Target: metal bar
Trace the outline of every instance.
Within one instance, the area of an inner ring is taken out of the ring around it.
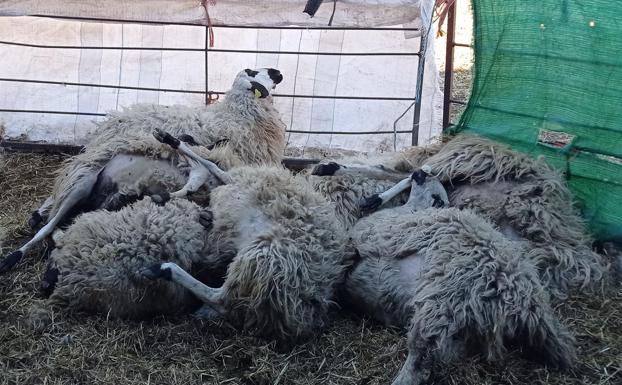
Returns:
[[[324,52],[302,51],[279,51],[267,50],[245,49],[235,49],[211,48],[210,51],[214,52],[237,53],[245,53],[254,54],[263,53],[281,55],[306,55],[329,56],[418,56],[419,52]],[[0,44],[11,45],[21,47],[39,48],[60,49],[85,49],[90,50],[94,49],[105,50],[144,51],[169,51],[192,52],[204,52],[205,48],[187,48],[165,47],[133,47],[111,46],[70,45],[49,45],[43,44],[21,43],[12,41],[0,40]]]
[[[472,48],[474,47],[470,44],[462,43],[458,43],[454,42],[453,45],[455,47],[459,47]],[[455,21],[455,15],[454,17],[454,23]],[[455,6],[455,3],[454,4]]]
[[[25,79],[0,78],[0,81],[32,83],[41,84],[47,84],[67,86],[79,86],[103,88],[122,89],[161,92],[183,93],[198,94],[205,94],[205,90],[188,90],[146,87],[111,85],[89,83],[71,82]],[[364,100],[393,101],[412,101],[416,98],[408,97],[396,97],[374,96],[342,96],[320,95],[309,95],[283,94],[273,93],[272,97],[281,97],[321,99]],[[212,94],[224,95],[226,93],[222,91],[208,91]]]
[[[21,152],[34,152],[57,153],[61,153],[75,155],[83,151],[85,147],[74,145],[29,142],[9,141],[2,141],[0,144],[1,147],[8,151]],[[310,158],[284,157],[282,160],[282,164],[289,169],[298,171],[302,170],[308,166],[320,163],[321,159]]]
[[[69,82],[53,81],[45,80],[23,79],[1,78],[0,77],[0,81],[17,82],[29,83],[46,84],[69,86],[79,86],[103,88],[121,89],[125,89],[147,91],[167,92],[182,93],[200,94],[204,94],[204,91],[194,90],[168,89],[161,88],[143,87],[131,86],[113,85],[97,84],[91,83]]]
[[[204,61],[205,83],[205,102],[204,100],[205,105],[209,105],[209,67],[208,63],[209,41],[209,28],[206,24],[205,28],[204,53]],[[206,3],[204,7],[207,7]]]
[[[449,103],[463,105],[467,105],[467,102],[451,99],[450,98]]]
[[[444,130],[449,127],[451,123],[450,120],[452,85],[453,78],[455,35],[456,11],[455,13],[456,1],[448,8],[447,21],[447,31],[445,59],[444,91],[443,112],[443,121],[442,126]]]
[[[420,55],[418,61],[416,85],[416,90],[414,110],[411,144],[413,146],[418,146],[418,139],[420,123],[421,107],[425,65],[425,54],[427,47],[427,40],[429,31],[424,30],[421,35],[420,46]]]
[[[333,99],[356,100],[365,100],[388,101],[413,101],[416,99],[412,97],[393,97],[371,96],[372,97],[364,96],[341,96],[319,95],[310,95],[288,94],[278,94],[276,93],[272,95],[275,97],[308,98],[313,99]]]
[[[75,115],[96,116],[105,116],[108,114],[104,113],[81,112],[67,111],[41,110],[17,109],[4,109],[0,108],[0,112],[23,113],[30,113],[53,114]]]
[[[229,53],[270,54],[299,55],[335,56],[419,56],[419,53],[407,52],[331,52],[303,51],[292,51],[270,50],[247,50],[225,49],[221,49],[211,48],[210,51],[214,52]]]
[[[290,133],[309,134],[328,135],[332,134],[337,135],[361,135],[384,134],[408,134],[413,132],[410,130],[388,131],[354,131],[350,132],[340,131],[319,131],[297,130],[286,130],[286,132]]]
[[[224,49],[212,48],[209,50],[213,52],[228,53],[257,54],[272,54],[295,55],[337,56],[418,56],[420,53],[406,52],[350,52],[327,52],[305,51],[258,50]],[[91,46],[57,45],[50,45],[27,43],[23,43],[0,40],[0,44],[24,47],[50,49],[68,49],[101,50],[121,50],[152,51],[170,51],[193,52],[204,52],[206,48],[188,48],[166,47],[139,47],[117,46]]]
[[[49,49],[73,49],[96,50],[129,50],[152,51],[171,51],[194,52],[203,52],[204,48],[188,48],[166,47],[139,47],[117,46],[92,46],[70,45],[51,45],[28,43],[15,42],[11,41],[0,40],[0,44],[25,47]]]
[[[272,29],[295,30],[341,30],[364,31],[419,31],[419,28],[401,27],[349,27],[327,26],[272,26],[250,25],[220,24],[212,24],[212,28],[226,28],[249,29]],[[196,23],[186,22],[147,21],[143,20],[120,19],[87,17],[69,16],[62,16],[38,14],[28,15],[29,16],[68,20],[102,22],[125,23],[142,24],[163,25],[202,26],[206,25],[201,21],[197,21]]]

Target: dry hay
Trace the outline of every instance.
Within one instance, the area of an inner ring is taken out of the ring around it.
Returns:
[[[0,384],[123,384],[128,383],[187,384],[389,384],[405,357],[405,342],[401,332],[383,328],[371,322],[347,316],[337,315],[332,326],[320,336],[287,352],[279,352],[272,343],[236,331],[226,323],[204,322],[187,317],[163,317],[143,322],[110,320],[103,316],[57,313],[52,324],[42,332],[34,331],[27,323],[29,308],[37,299],[37,284],[42,273],[44,249],[39,248],[15,271],[0,278]],[[476,357],[467,358],[453,366],[439,369],[433,383],[474,385],[491,384],[577,384],[622,384],[622,290],[606,295],[574,298],[556,309],[577,337],[579,361],[573,372],[561,373],[521,358],[515,351],[505,363],[486,364]],[[10,241],[0,246],[0,253],[5,254],[29,233],[24,224],[30,213],[46,195],[60,159],[49,155],[11,155],[0,156],[0,227],[5,228]]]

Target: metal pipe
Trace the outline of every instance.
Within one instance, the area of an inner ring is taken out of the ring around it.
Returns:
[[[91,83],[71,82],[25,79],[0,78],[0,81],[45,84],[68,86],[79,86],[103,88],[123,89],[147,91],[180,93],[201,94],[205,94],[205,90],[188,90],[174,89],[132,86],[108,85]],[[274,92],[273,97],[307,98],[312,99],[332,99],[355,100],[399,101],[412,101],[416,98],[408,97],[396,97],[374,96],[342,96],[320,95],[279,94]],[[227,93],[221,91],[211,91],[208,93],[223,95]]]
[[[257,54],[272,54],[295,55],[335,56],[418,56],[420,53],[412,52],[328,52],[306,51],[259,50],[226,49],[212,48],[208,49],[213,52],[228,53]],[[120,50],[151,51],[167,51],[190,52],[204,52],[209,48],[188,48],[166,47],[139,47],[117,46],[97,46],[63,45],[50,45],[16,42],[0,40],[0,44],[33,48],[52,49],[111,50]]]
[[[448,8],[447,23],[447,34],[446,43],[445,64],[444,87],[443,116],[443,121],[442,126],[444,131],[450,124],[450,118],[451,102],[450,104],[452,90],[453,70],[455,39],[455,27],[456,15],[455,13],[456,1]]]
[[[204,69],[205,75],[204,73],[205,79],[205,105],[210,104],[209,95],[209,65],[208,61],[209,43],[209,26],[206,25],[205,28],[204,52]],[[204,6],[207,7],[207,5]]]

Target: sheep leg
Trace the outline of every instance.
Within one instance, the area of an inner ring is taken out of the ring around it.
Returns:
[[[191,166],[188,180],[186,184],[179,190],[170,194],[171,197],[184,197],[191,192],[195,192],[208,181],[209,170],[207,169],[197,162],[195,160],[187,158],[188,162]]]
[[[35,229],[42,223],[46,220],[49,212],[54,201],[52,196],[49,196],[39,208],[32,213],[31,217],[28,222],[29,227]]]
[[[388,169],[381,165],[345,165],[334,162],[329,162],[325,164],[319,164],[314,167],[310,175],[321,176],[332,176],[347,175],[357,177],[364,177],[373,179],[394,180],[398,180],[406,174],[394,170]]]
[[[206,285],[196,279],[175,263],[170,262],[166,262],[149,269],[142,272],[142,275],[148,278],[160,278],[174,282],[189,290],[198,298],[215,310],[224,313],[224,308],[222,304],[224,297],[224,288],[213,288]]]
[[[400,181],[395,185],[388,190],[384,192],[379,194],[375,194],[369,197],[365,198],[359,203],[359,207],[361,211],[366,212],[374,210],[392,199],[404,191],[411,187],[411,178],[409,177]]]
[[[93,173],[90,177],[85,179],[81,184],[75,185],[65,200],[60,206],[55,216],[51,218],[49,222],[38,231],[32,239],[15,251],[6,256],[0,263],[0,274],[7,272],[20,261],[25,253],[38,243],[50,235],[59,223],[76,205],[89,196],[97,180],[97,173]]]
[[[205,167],[212,174],[224,184],[231,184],[231,178],[229,174],[221,169],[214,163],[197,155],[187,144],[167,133],[161,130],[155,129],[153,134],[157,140],[174,148],[180,153],[197,162]]]

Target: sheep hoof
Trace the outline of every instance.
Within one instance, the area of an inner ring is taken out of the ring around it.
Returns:
[[[443,208],[445,205],[445,203],[442,199],[438,194],[432,194],[433,202],[432,207],[437,208]]]
[[[183,134],[179,136],[178,139],[188,144],[188,145],[197,146],[199,145],[196,141],[191,135],[187,134]]]
[[[58,281],[59,270],[55,268],[48,268],[45,272],[42,280],[40,284],[39,289],[43,295],[47,298],[52,294]]]
[[[43,221],[43,218],[38,211],[34,211],[28,221],[28,224],[31,229],[36,230]]]
[[[162,264],[157,264],[139,271],[139,275],[145,278],[153,280],[162,279],[170,281],[172,278],[172,271],[168,268],[162,268]]]
[[[341,167],[342,166],[337,163],[333,162],[329,162],[328,164],[320,164],[314,167],[313,171],[312,171],[311,175],[322,176],[330,176],[334,175],[336,171],[340,169]]]
[[[207,229],[208,231],[212,229],[213,225],[213,215],[211,211],[209,210],[202,210],[199,214],[199,223]]]
[[[11,253],[4,258],[0,263],[0,274],[6,273],[10,270],[21,260],[23,256],[23,252],[18,250]]]
[[[150,197],[154,203],[160,206],[164,206],[171,198],[170,194],[169,193],[164,191],[164,192],[157,193],[150,195]]]
[[[363,212],[367,212],[372,211],[376,209],[381,206],[383,202],[378,193],[373,195],[369,197],[361,199],[363,200],[359,203],[359,209]]]
[[[420,169],[413,172],[412,177],[413,180],[415,181],[417,185],[423,185],[428,175],[423,169]]]
[[[154,137],[159,141],[162,143],[167,144],[172,147],[172,148],[177,149],[181,143],[179,139],[176,138],[164,131],[159,129],[155,129],[153,132]]]

